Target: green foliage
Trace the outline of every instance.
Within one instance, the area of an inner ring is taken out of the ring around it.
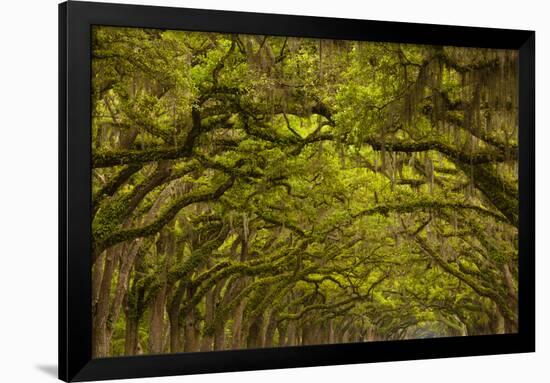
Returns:
[[[517,149],[516,53],[481,49],[121,28],[93,27],[93,100],[92,133],[94,213],[94,296],[108,308],[109,325],[100,325],[103,311],[94,312],[94,331],[109,338],[110,350],[93,349],[98,356],[303,344],[482,334],[517,331]],[[107,249],[115,259],[113,271],[104,260]],[[100,283],[106,274],[112,283]]]

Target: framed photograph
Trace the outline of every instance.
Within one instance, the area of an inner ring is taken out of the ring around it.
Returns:
[[[59,5],[59,375],[64,381],[78,381],[525,352],[535,351],[534,298],[534,32],[526,31],[68,1]]]

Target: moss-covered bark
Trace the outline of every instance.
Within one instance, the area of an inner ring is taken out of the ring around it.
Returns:
[[[517,52],[502,50],[203,33],[94,26],[92,58],[93,274],[93,355],[108,356],[388,340],[517,332],[518,315]]]

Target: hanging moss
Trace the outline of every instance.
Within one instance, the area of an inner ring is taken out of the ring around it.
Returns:
[[[92,165],[95,218],[93,224],[95,255],[117,246],[120,263],[94,262],[94,316],[99,305],[116,314],[124,304],[124,317],[108,314],[105,326],[94,319],[98,332],[113,330],[111,351],[128,342],[128,353],[137,353],[139,342],[148,341],[152,318],[156,318],[172,352],[403,339],[424,336],[459,336],[467,333],[486,334],[517,329],[518,227],[517,138],[517,52],[489,49],[239,35],[176,31],[145,31],[98,26],[93,32]]]

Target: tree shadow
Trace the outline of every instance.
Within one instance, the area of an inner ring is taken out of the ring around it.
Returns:
[[[46,374],[56,378],[58,377],[58,366],[56,365],[36,365],[35,367],[39,370]]]

